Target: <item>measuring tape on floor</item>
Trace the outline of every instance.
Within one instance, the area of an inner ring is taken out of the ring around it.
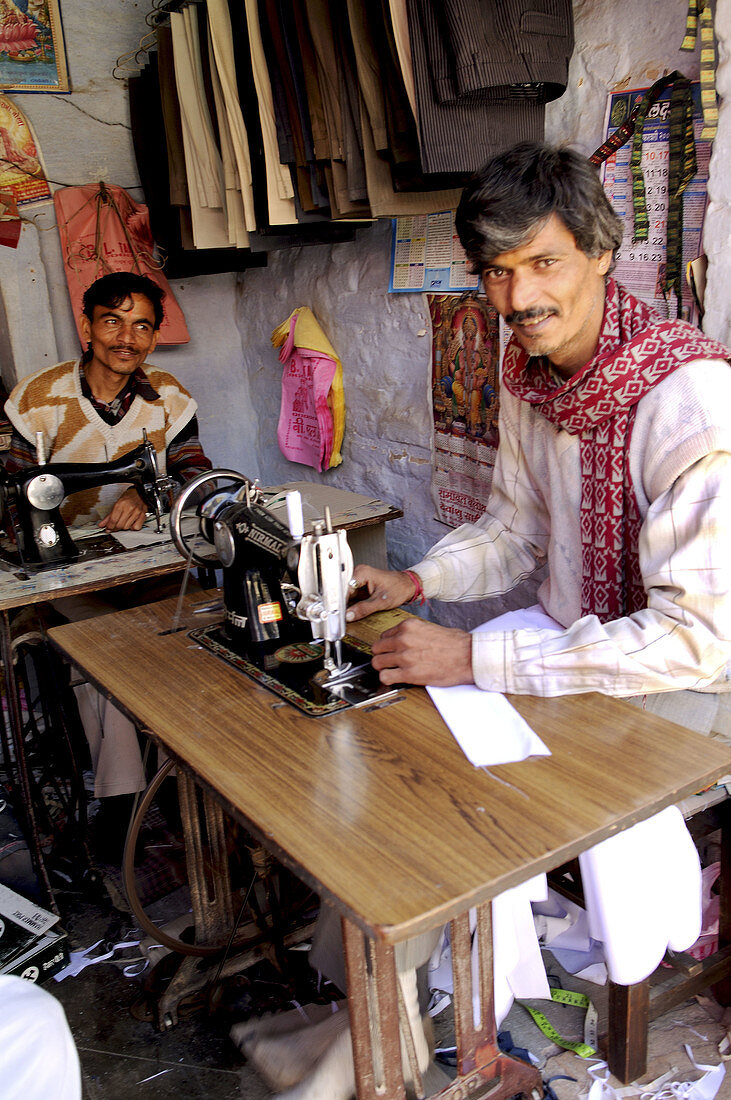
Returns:
[[[579,1007],[586,1009],[584,1024],[584,1042],[577,1042],[566,1040],[544,1014],[521,1001],[517,1002],[529,1013],[543,1034],[557,1045],[573,1052],[583,1058],[593,1057],[596,1053],[598,1015],[595,1007],[587,995],[581,993],[555,988],[550,991],[553,1002]]]

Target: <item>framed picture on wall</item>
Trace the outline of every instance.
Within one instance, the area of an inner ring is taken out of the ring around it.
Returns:
[[[16,92],[70,92],[59,0],[0,0],[0,89]]]

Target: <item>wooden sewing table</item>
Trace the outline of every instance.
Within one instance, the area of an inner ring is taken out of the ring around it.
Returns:
[[[498,1053],[492,1007],[491,897],[578,855],[581,851],[710,784],[731,769],[731,749],[598,693],[562,698],[513,697],[511,701],[551,749],[552,755],[482,771],[470,766],[423,689],[410,688],[392,705],[347,710],[319,719],[308,718],[191,641],[186,630],[170,634],[174,600],[52,629],[51,638],[58,649],[140,726],[278,858],[337,908],[342,916],[358,1100],[402,1100],[404,1093],[398,1035],[398,991],[393,944],[451,920],[459,1077],[438,1096],[451,1099],[540,1094],[540,1077],[534,1069]],[[473,1023],[468,909],[476,906],[482,1021]],[[398,612],[373,617],[353,629],[367,639],[390,623]],[[381,1045],[384,1080],[377,1080],[372,1052]],[[186,627],[203,625],[189,602],[183,618]]]
[[[76,561],[47,568],[27,571],[19,564],[0,561],[0,660],[5,698],[8,702],[8,724],[12,750],[6,742],[4,727],[0,739],[0,746],[9,772],[14,769],[27,821],[29,847],[49,905],[58,911],[44,861],[34,811],[24,745],[21,707],[15,673],[14,651],[10,625],[12,613],[26,606],[53,602],[61,598],[85,596],[120,586],[184,572],[185,562],[168,535],[161,535],[148,545],[125,549],[109,535],[104,548]],[[402,511],[380,500],[314,482],[293,482],[265,488],[273,500],[275,514],[286,523],[285,492],[293,488],[301,491],[306,528],[329,507],[334,524],[347,530],[355,562],[386,568],[386,545],[385,522],[403,516]],[[211,554],[211,546],[198,536],[194,536],[188,543],[205,557]]]

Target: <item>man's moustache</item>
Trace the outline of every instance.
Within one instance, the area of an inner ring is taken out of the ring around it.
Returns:
[[[516,311],[505,316],[504,320],[508,325],[517,324],[540,317],[559,314],[555,308],[548,308],[534,307],[524,311]]]

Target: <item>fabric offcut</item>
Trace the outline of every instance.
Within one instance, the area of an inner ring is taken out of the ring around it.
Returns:
[[[547,894],[546,875],[540,874],[492,899],[492,935],[494,978],[494,1010],[497,1027],[501,1024],[516,999],[550,999],[550,990],[533,921],[531,902],[545,901]],[[447,925],[429,963],[429,987],[431,991],[452,994],[453,984],[450,935]],[[479,959],[476,940],[473,939],[471,958],[473,990],[473,1021],[478,1026],[482,1013],[479,992]],[[474,908],[470,913],[470,930],[474,936],[476,917]]]
[[[282,381],[282,398],[277,436],[281,452],[290,460],[311,466],[319,472],[342,463],[341,449],[345,422],[342,364],[309,307],[300,307],[272,333],[272,346],[281,348],[279,357],[284,366]]]
[[[629,985],[645,980],[660,963],[668,947],[681,952],[693,945],[701,933],[702,909],[702,885],[700,864],[697,852],[678,807],[671,806],[654,816],[600,843],[579,856],[590,933],[593,938],[603,942],[609,976],[616,984]]]

